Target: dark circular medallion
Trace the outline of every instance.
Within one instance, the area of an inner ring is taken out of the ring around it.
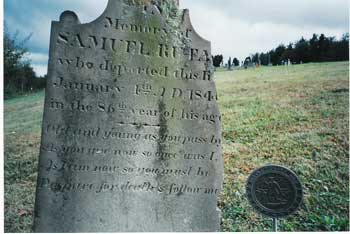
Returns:
[[[246,187],[246,191],[248,199],[251,204],[258,212],[273,218],[285,217],[297,211],[303,199],[303,191],[301,183],[298,177],[290,170],[284,167],[273,165],[269,165],[255,170],[249,177]]]

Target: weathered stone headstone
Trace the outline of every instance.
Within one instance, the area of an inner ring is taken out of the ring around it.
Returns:
[[[179,10],[177,0],[160,1],[142,0],[109,0],[106,10],[99,18],[89,24],[81,24],[75,13],[68,11],[61,14],[60,21],[52,23],[48,80],[46,94],[36,200],[34,228],[35,232],[92,232],[157,231],[219,231],[219,213],[217,199],[222,186],[223,166],[221,147],[221,116],[218,110],[216,89],[213,80],[210,42],[203,39],[193,30],[187,10]]]

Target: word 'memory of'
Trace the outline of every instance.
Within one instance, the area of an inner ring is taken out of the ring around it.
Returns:
[[[130,22],[122,20],[123,19],[113,19],[110,17],[105,17],[105,23],[104,27],[107,28],[111,28],[116,30],[117,31],[127,32],[138,33],[152,34],[165,36],[169,34],[170,33],[168,29],[164,27],[159,27],[151,26],[143,24],[130,23]]]
[[[101,37],[93,35],[79,33],[67,32],[59,32],[57,40],[57,44],[68,46],[73,48],[88,49],[96,51],[99,50],[106,51],[110,51],[114,53],[126,54],[135,55],[149,56],[161,58],[170,58],[168,59],[185,58],[190,61],[194,61],[205,62],[210,61],[210,55],[208,51],[204,49],[189,48],[185,46],[181,47],[170,45],[160,42],[156,45],[148,45],[143,41],[130,40],[114,38]],[[158,49],[151,49],[155,46]]]

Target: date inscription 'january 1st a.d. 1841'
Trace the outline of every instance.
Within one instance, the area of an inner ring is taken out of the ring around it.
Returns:
[[[196,33],[191,24],[188,10],[179,10],[177,0],[158,1],[144,0],[109,0],[107,8],[101,16],[91,23],[81,24],[75,13],[69,11],[62,13],[59,21],[52,23],[48,74],[36,197],[34,231],[39,232],[90,232],[215,231],[219,230],[220,212],[217,207],[217,199],[222,187],[223,165],[221,146],[221,116],[218,110],[216,88],[213,80],[210,42],[203,39]]]

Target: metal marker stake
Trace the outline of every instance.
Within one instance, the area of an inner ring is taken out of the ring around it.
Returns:
[[[274,232],[278,232],[278,225],[279,223],[277,218],[273,218]]]
[[[303,200],[303,187],[297,175],[292,171],[284,167],[275,165],[269,165],[255,170],[248,178],[246,186],[246,194],[250,203],[258,212],[271,218],[273,222],[273,228],[274,232],[278,232],[279,220],[280,219],[289,215],[297,211]],[[288,196],[284,195],[288,193]],[[275,204],[272,207],[271,204]]]

